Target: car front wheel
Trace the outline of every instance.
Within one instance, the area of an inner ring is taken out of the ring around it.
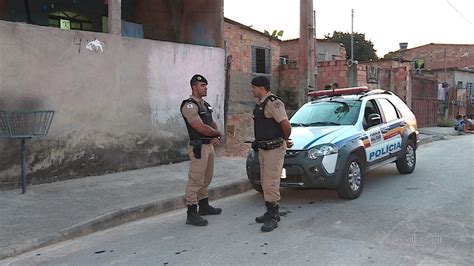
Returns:
[[[362,160],[355,154],[351,154],[348,159],[342,174],[341,182],[336,189],[337,193],[340,198],[349,199],[354,199],[360,196],[363,189],[364,182],[365,176],[365,168]]]
[[[413,141],[409,140],[407,144],[407,146],[404,155],[397,160],[396,163],[397,168],[400,174],[410,174],[414,171],[416,164],[416,150]]]

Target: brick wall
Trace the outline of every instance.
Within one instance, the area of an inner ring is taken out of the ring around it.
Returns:
[[[271,89],[275,94],[279,88],[280,40],[265,35],[246,26],[225,18],[224,27],[224,39],[226,43],[226,54],[232,57],[232,63],[230,71],[229,112],[226,128],[226,149],[220,152],[222,154],[232,156],[245,156],[249,149],[249,145],[244,143],[244,141],[253,139],[253,126],[252,111],[255,104],[255,100],[251,92],[251,87],[250,82],[252,78],[260,74],[252,73],[252,60],[251,47],[254,46],[271,49],[271,72],[268,76],[271,81]]]
[[[445,57],[448,68],[455,67],[474,67],[474,44],[468,45],[438,44],[430,44],[406,50],[403,54],[403,58],[408,60],[421,59],[425,60],[425,69],[436,69],[445,67]],[[462,57],[462,56],[468,53],[468,56]],[[446,50],[446,57],[445,54],[445,48]]]

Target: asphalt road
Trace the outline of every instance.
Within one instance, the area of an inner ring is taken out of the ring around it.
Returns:
[[[399,175],[394,164],[370,172],[362,196],[354,201],[339,200],[334,191],[322,190],[304,190],[282,189],[282,210],[288,212],[274,232],[260,233],[260,226],[254,222],[254,217],[263,213],[264,207],[260,194],[254,191],[213,202],[224,210],[222,215],[208,218],[209,226],[203,228],[185,225],[185,210],[178,211],[128,224],[71,241],[52,246],[0,262],[7,265],[233,265],[241,264],[252,265],[308,265],[349,264],[353,265],[408,264],[455,264],[474,265],[474,210],[473,205],[474,135],[457,137],[451,140],[437,142],[421,147],[418,151],[417,169],[410,175]]]

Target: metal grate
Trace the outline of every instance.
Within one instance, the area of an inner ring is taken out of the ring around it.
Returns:
[[[17,138],[23,138],[42,137],[47,135],[54,115],[54,111],[0,111],[0,137]]]

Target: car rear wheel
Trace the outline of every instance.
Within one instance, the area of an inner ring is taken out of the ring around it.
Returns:
[[[364,182],[365,176],[365,168],[363,164],[363,160],[362,160],[355,154],[351,154],[348,159],[346,165],[342,174],[341,182],[336,189],[337,193],[340,198],[349,199],[354,199],[360,196],[363,189]]]
[[[404,155],[397,160],[396,163],[397,168],[400,174],[410,174],[414,171],[416,164],[416,150],[413,141],[409,140],[408,141],[407,146]]]

